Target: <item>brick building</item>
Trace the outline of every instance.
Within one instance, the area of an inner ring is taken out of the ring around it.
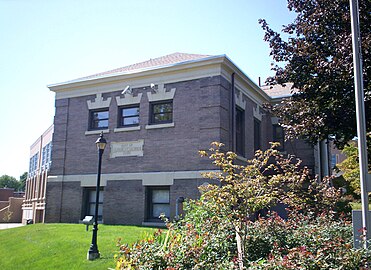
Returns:
[[[6,222],[7,223],[16,223],[21,222],[22,216],[22,201],[23,203],[24,192],[17,191],[16,192],[14,188],[0,188],[0,223]]]
[[[45,222],[79,222],[84,216],[94,214],[96,175],[98,154],[94,143],[102,130],[108,143],[103,156],[102,166],[101,197],[99,215],[105,224],[152,224],[159,221],[157,217],[162,211],[171,218],[175,215],[177,197],[194,198],[199,197],[198,186],[210,181],[202,178],[201,173],[215,169],[208,160],[198,156],[198,150],[208,148],[211,141],[220,141],[239,154],[239,159],[252,158],[255,150],[268,148],[270,141],[282,141],[282,150],[296,155],[303,159],[305,164],[314,171],[319,171],[318,150],[302,141],[283,142],[283,133],[276,118],[270,116],[261,106],[265,103],[278,102],[291,92],[287,89],[262,89],[252,81],[225,55],[213,56],[176,53],[83,78],[47,86],[56,93],[52,161],[46,188],[46,209]]]
[[[22,215],[22,223],[25,223],[31,220],[36,223],[40,223],[44,222],[45,212],[45,205],[46,185],[48,174],[51,164],[52,137],[53,135],[54,126],[52,125],[30,146],[30,159],[28,177],[26,181],[26,189],[25,196],[22,207],[23,212]]]

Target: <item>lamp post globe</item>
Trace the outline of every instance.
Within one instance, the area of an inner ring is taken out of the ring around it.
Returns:
[[[102,154],[106,146],[107,142],[106,140],[103,136],[103,132],[102,131],[99,137],[96,141],[95,143],[97,147],[98,150],[102,150]]]
[[[98,169],[97,176],[96,191],[95,210],[93,228],[92,241],[89,249],[87,254],[87,258],[88,260],[92,260],[96,259],[100,257],[100,255],[97,244],[98,221],[99,197],[100,186],[101,170],[102,156],[107,143],[107,142],[103,136],[103,132],[101,132],[100,136],[95,143],[97,147],[98,151]]]

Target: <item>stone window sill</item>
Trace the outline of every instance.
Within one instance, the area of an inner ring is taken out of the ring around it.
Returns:
[[[116,128],[115,127],[114,132],[123,132],[136,131],[141,129],[141,127],[139,126],[136,126],[132,127],[126,127]]]
[[[175,126],[174,122],[170,123],[160,124],[147,125],[146,124],[145,129],[155,129],[168,128],[173,127]]]
[[[109,129],[104,129],[100,130],[95,130],[87,131],[86,130],[85,135],[93,135],[100,134],[102,132],[106,134],[107,133],[109,133]]]

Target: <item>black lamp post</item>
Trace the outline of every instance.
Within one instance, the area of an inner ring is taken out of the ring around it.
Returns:
[[[105,139],[103,137],[103,132],[101,132],[100,136],[95,143],[97,147],[99,159],[98,160],[98,168],[97,177],[96,192],[95,211],[93,227],[92,243],[91,243],[87,256],[88,260],[92,260],[96,259],[100,257],[100,255],[97,244],[98,219],[99,196],[100,186],[101,169],[102,157],[102,156],[107,143]]]

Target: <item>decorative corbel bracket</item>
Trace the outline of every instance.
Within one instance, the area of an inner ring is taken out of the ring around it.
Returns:
[[[262,119],[263,113],[261,112],[261,108],[258,104],[254,109],[253,107],[253,114],[254,118],[258,119],[260,122]]]
[[[240,107],[241,109],[245,110],[246,108],[246,102],[243,97],[243,95],[240,91],[236,93],[235,96],[235,101],[236,105]]]

